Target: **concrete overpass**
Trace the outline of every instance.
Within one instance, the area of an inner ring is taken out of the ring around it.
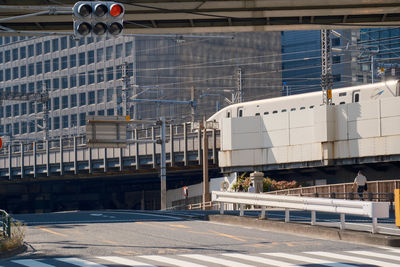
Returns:
[[[398,0],[300,0],[296,1],[288,0],[233,0],[229,1],[161,0],[142,0],[134,1],[122,0],[118,2],[124,3],[126,10],[124,21],[125,34],[169,34],[225,32],[301,30],[330,28],[369,27],[383,27],[400,25],[400,4]],[[1,0],[0,13],[0,34],[6,35],[22,34],[18,31],[53,32],[72,32],[72,24],[71,9],[76,0],[59,0],[55,1],[43,0]]]

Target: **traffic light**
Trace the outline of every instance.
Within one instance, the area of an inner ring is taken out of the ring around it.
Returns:
[[[119,3],[111,1],[80,1],[75,4],[73,8],[74,32],[75,37],[78,38],[89,36],[98,37],[105,35],[117,36],[121,34],[123,29],[123,18],[125,9],[123,5]]]

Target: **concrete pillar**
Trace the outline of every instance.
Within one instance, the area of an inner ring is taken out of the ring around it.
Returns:
[[[21,178],[24,178],[24,146],[22,142],[20,144],[21,155],[20,153],[21,157]]]
[[[119,170],[122,171],[123,169],[123,148],[119,148],[119,163],[120,167],[119,165]]]
[[[217,158],[216,143],[216,129],[213,129],[212,132],[212,154],[213,164],[217,164],[218,162]]]
[[[108,169],[107,163],[108,165],[107,158],[107,148],[104,148],[104,157],[103,159],[104,171],[106,173]]]
[[[63,140],[61,136],[60,139],[60,151],[59,149],[60,157],[60,174],[61,176],[64,175],[64,171],[63,164],[64,166],[63,151]]]
[[[78,174],[78,168],[77,153],[77,136],[74,136],[74,173],[75,175]]]
[[[9,165],[9,180],[13,179],[12,178],[12,143],[10,142],[8,146],[9,148],[9,153],[8,157]]]
[[[46,151],[46,168],[47,176],[49,177],[51,175],[50,164],[50,141],[48,140],[45,141]]]
[[[139,157],[139,144],[138,142],[135,142],[135,154],[136,166],[136,170],[139,170],[140,166]],[[138,140],[138,136],[137,129],[135,129],[134,132],[134,139],[137,141]]]
[[[251,180],[253,183],[255,189],[255,193],[262,193],[263,191],[263,185],[264,173],[255,171],[256,172],[254,172],[250,174]]]
[[[184,166],[188,166],[188,156],[187,149],[188,151],[187,145],[188,147],[187,142],[187,124],[185,123],[183,123],[184,142],[184,146],[183,150],[184,156]]]
[[[36,178],[37,176],[37,154],[36,156],[37,152],[37,142],[35,142],[37,141],[33,142],[33,177]]]
[[[92,174],[93,170],[92,169],[92,148],[88,148],[88,154],[89,152],[88,161],[88,170],[89,174]]]
[[[152,150],[152,154],[153,168],[157,168],[156,151],[156,145],[155,141],[156,139],[155,132],[155,128],[153,127],[151,128],[152,132],[152,140],[154,141],[152,145],[153,149]]]
[[[202,128],[198,129],[198,138],[197,136],[198,140],[198,164],[201,165],[202,165],[203,158],[202,157],[202,137],[201,139],[202,135]]]
[[[170,125],[170,142],[169,140],[170,144],[170,165],[172,168],[175,164],[174,153],[174,126],[172,125]]]

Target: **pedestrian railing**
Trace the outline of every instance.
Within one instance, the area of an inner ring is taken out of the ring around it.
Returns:
[[[220,214],[224,214],[224,204],[239,204],[240,216],[244,216],[244,205],[252,205],[261,207],[261,218],[265,218],[266,207],[281,208],[285,210],[285,222],[290,222],[290,210],[296,210],[311,211],[311,225],[315,225],[317,220],[316,216],[316,212],[324,212],[341,214],[340,215],[339,229],[345,229],[345,215],[355,215],[364,216],[372,218],[372,226],[371,233],[378,233],[377,218],[389,218],[389,202],[381,202],[345,200],[341,199],[317,198],[293,196],[264,194],[256,193],[228,192],[212,191],[212,201],[220,204]]]

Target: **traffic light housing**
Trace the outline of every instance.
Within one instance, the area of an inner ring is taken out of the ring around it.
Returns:
[[[99,37],[107,35],[117,37],[123,32],[123,18],[125,10],[124,6],[120,3],[109,1],[79,1],[73,6],[74,34],[76,38],[87,37]]]

